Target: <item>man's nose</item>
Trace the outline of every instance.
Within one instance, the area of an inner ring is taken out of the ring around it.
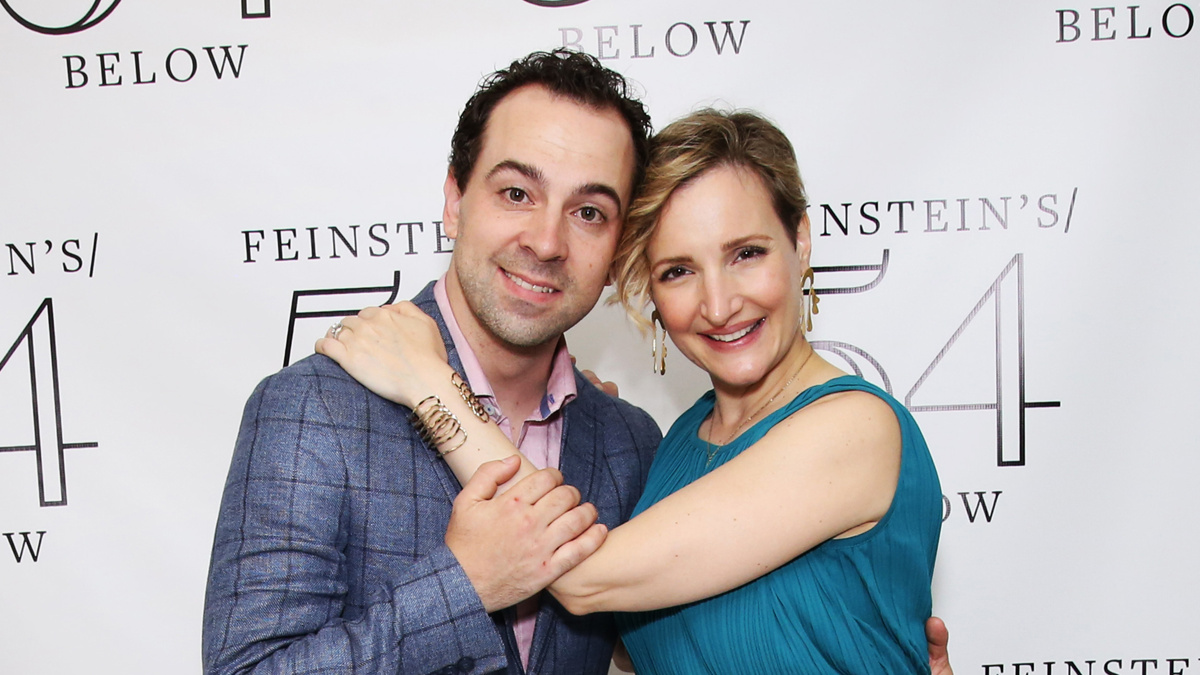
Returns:
[[[565,258],[567,253],[567,247],[564,229],[566,225],[566,219],[554,211],[547,210],[540,213],[532,214],[526,228],[522,233],[520,244],[525,248],[529,250],[541,261],[548,261]]]

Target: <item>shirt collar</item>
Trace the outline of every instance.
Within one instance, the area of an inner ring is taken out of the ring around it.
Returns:
[[[494,392],[476,356],[461,331],[453,312],[446,289],[446,274],[434,284],[434,296],[453,344],[458,354],[469,385],[491,416],[498,419],[504,416],[497,404]],[[577,391],[574,370],[564,336],[560,337],[554,353],[549,380],[540,404],[527,421],[542,421],[559,411],[563,405],[577,395]]]

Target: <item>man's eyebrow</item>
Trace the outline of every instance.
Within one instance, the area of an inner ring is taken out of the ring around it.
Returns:
[[[514,171],[535,182],[544,188],[547,183],[544,174],[540,168],[512,159],[507,159],[498,163],[486,174],[485,179],[489,179],[504,171]],[[600,195],[610,198],[616,204],[618,213],[623,213],[623,205],[617,190],[611,186],[603,183],[586,183],[576,188],[572,193],[577,196]]]
[[[498,163],[487,173],[485,178],[491,179],[495,174],[508,170],[514,171],[539,184],[544,186],[546,182],[543,172],[538,168],[513,159],[507,159]]]
[[[577,188],[574,193],[577,195],[602,195],[607,197],[616,203],[618,213],[623,213],[623,206],[619,195],[615,189],[607,184],[599,183],[587,183]]]

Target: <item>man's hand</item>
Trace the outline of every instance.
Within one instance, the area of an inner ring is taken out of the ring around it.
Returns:
[[[543,469],[524,478],[501,495],[497,495],[498,488],[514,476],[520,465],[515,456],[483,464],[455,500],[445,542],[456,557],[489,613],[515,604],[537,593],[594,552],[604,540],[608,530],[603,524],[595,523],[597,512],[593,504],[580,504],[580,494],[576,488],[562,484],[562,475],[556,469]]]
[[[948,630],[943,621],[937,617],[930,617],[925,626],[931,675],[954,675],[949,662],[948,649]]]
[[[618,639],[614,649],[614,653],[612,659],[613,664],[619,670],[623,672],[634,673],[635,671],[630,655],[624,645],[622,640]]]

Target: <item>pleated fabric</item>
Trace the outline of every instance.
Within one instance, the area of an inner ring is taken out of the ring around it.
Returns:
[[[911,414],[886,392],[858,377],[843,376],[805,390],[785,406],[761,420],[721,450],[707,469],[707,443],[698,438],[699,427],[713,409],[715,397],[710,390],[672,426],[658,451],[635,515],[742,452],[786,417],[823,396],[853,390],[870,392],[889,404],[898,418],[903,439],[899,482],[889,510],[873,529],[857,536],[826,541],[766,575],[726,593],[691,604],[655,611],[617,614],[618,624],[639,675],[672,674],[714,674],[831,673],[865,675],[929,673],[924,625],[931,612],[931,583],[942,517],[942,496],[936,470],[924,439]]]

